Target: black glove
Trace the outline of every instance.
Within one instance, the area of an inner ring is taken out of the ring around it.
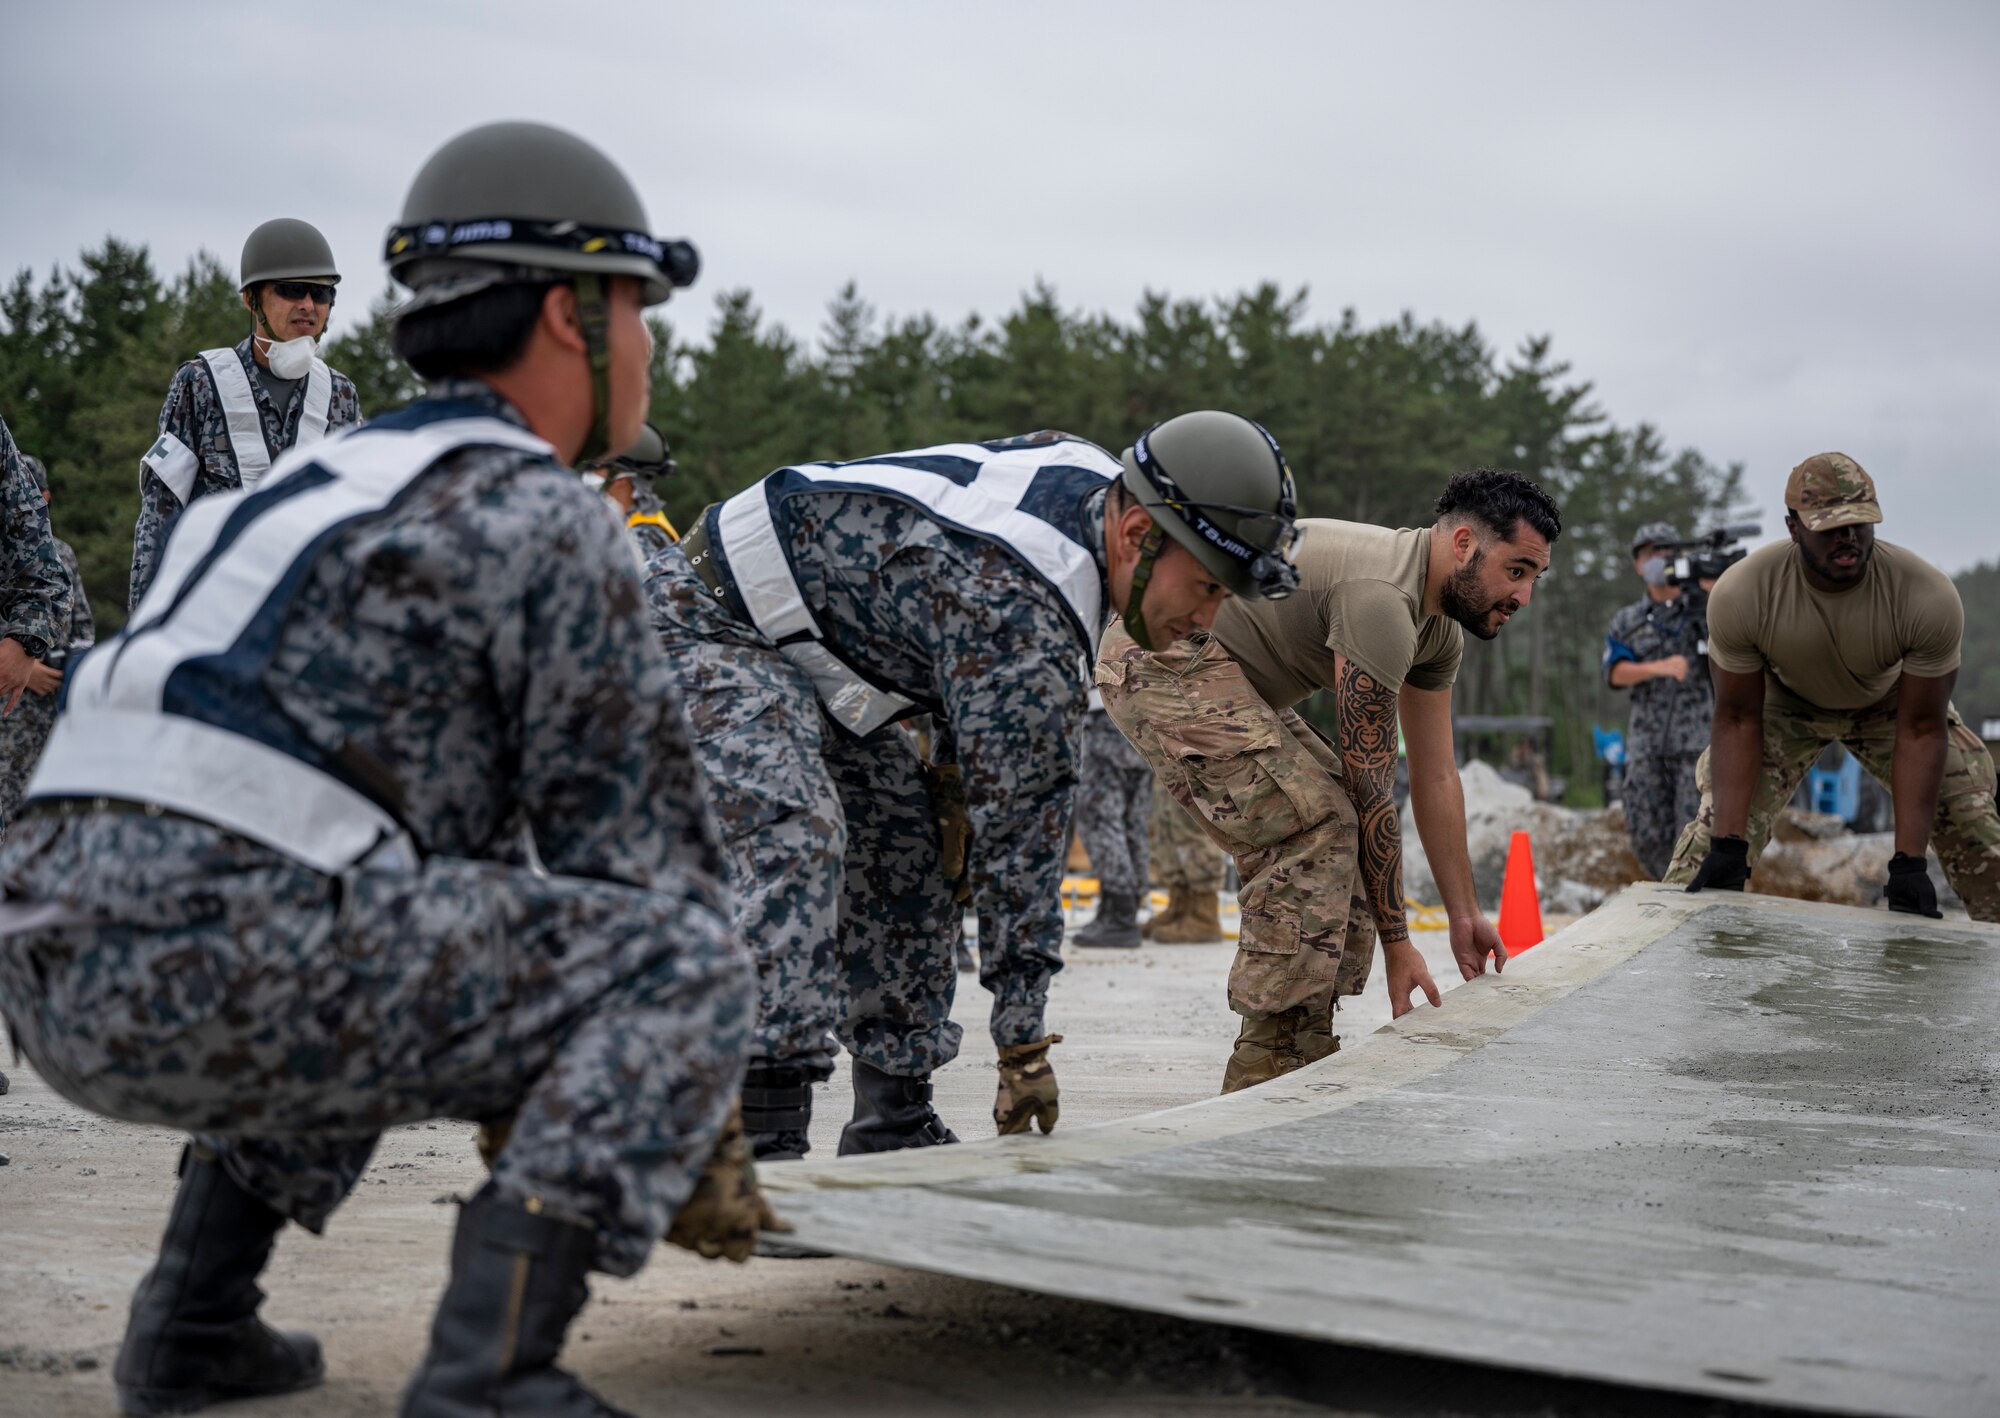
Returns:
[[[1708,889],[1742,890],[1749,880],[1750,872],[1747,840],[1741,837],[1721,836],[1712,839],[1710,848],[1700,865],[1694,879],[1686,888],[1686,892],[1693,893]]]
[[[1935,887],[1928,874],[1926,857],[1897,853],[1890,859],[1885,896],[1890,911],[1942,919],[1942,911],[1938,908]]]

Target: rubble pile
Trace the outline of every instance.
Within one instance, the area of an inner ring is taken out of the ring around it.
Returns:
[[[1478,899],[1490,907],[1498,903],[1509,841],[1517,829],[1530,833],[1543,911],[1560,914],[1587,913],[1624,885],[1648,879],[1629,848],[1622,807],[1588,811],[1537,802],[1526,788],[1502,778],[1494,768],[1476,759],[1460,768],[1466,802],[1467,838]],[[1839,818],[1788,808],[1781,816],[1772,840],[1753,871],[1751,889],[1773,895],[1851,905],[1873,905],[1880,901],[1887,863],[1894,850],[1891,833],[1851,834]],[[1408,804],[1403,812],[1404,893],[1420,903],[1435,903],[1440,899]],[[1932,874],[1944,901],[1949,891],[1933,856]]]

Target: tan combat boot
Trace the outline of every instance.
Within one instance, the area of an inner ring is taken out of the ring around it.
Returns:
[[[1224,937],[1219,911],[1219,898],[1216,892],[1192,892],[1178,893],[1186,903],[1178,917],[1156,925],[1151,938],[1158,944],[1200,944],[1221,942]]]
[[[1338,1051],[1338,1038],[1330,1032],[1331,1001],[1326,1014],[1316,1019],[1306,1005],[1296,1006],[1264,1019],[1245,1019],[1225,1072],[1221,1092],[1227,1094],[1270,1081]]]
[[[1309,1064],[1337,1052],[1340,1044],[1339,1036],[1331,1030],[1337,1005],[1334,996],[1307,1006],[1306,1020],[1297,1035],[1297,1048],[1303,1064]]]
[[[993,1115],[1000,1136],[1027,1132],[1034,1121],[1044,1134],[1051,1133],[1059,1117],[1058,1086],[1047,1054],[1051,1045],[1063,1042],[1061,1034],[1052,1034],[1045,1039],[999,1049],[999,1083]]]
[[[1168,903],[1140,926],[1142,938],[1151,939],[1156,930],[1174,920],[1183,909],[1183,893],[1177,888],[1168,887]]]

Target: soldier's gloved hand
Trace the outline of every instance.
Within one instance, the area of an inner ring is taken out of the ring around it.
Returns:
[[[942,874],[955,885],[954,899],[962,904],[970,901],[971,893],[968,860],[972,832],[962,771],[956,763],[926,764],[924,768],[927,789],[940,830]]]
[[[1707,889],[1743,890],[1750,877],[1747,840],[1741,837],[1723,836],[1712,839],[1710,848],[1700,865],[1694,878],[1686,888],[1687,892],[1694,893]]]
[[[754,1252],[760,1230],[783,1234],[794,1229],[775,1215],[758,1186],[751,1147],[743,1128],[739,1108],[734,1109],[696,1183],[695,1190],[675,1216],[665,1239],[709,1259],[721,1257],[741,1264]]]
[[[1898,852],[1889,861],[1885,898],[1891,911],[1942,919],[1942,911],[1938,908],[1935,887],[1928,874],[1926,858]]]
[[[1052,1034],[1042,1039],[999,1049],[999,1082],[993,1114],[1000,1136],[1027,1132],[1034,1122],[1044,1134],[1051,1133],[1059,1118],[1059,1090],[1047,1053],[1051,1045],[1062,1042],[1061,1034]]]

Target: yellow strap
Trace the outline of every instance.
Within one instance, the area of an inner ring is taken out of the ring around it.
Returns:
[[[628,529],[642,525],[654,525],[663,529],[677,543],[681,540],[680,535],[666,516],[662,513],[652,513],[634,512],[628,516]]]

